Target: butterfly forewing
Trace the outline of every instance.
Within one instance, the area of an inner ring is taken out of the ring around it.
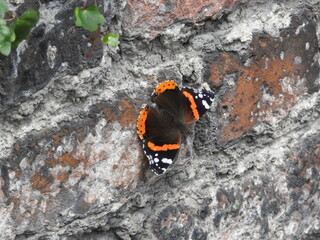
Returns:
[[[163,92],[160,94],[153,94],[152,97],[153,100],[156,104],[158,108],[166,111],[172,115],[172,117],[177,118],[175,119],[180,119],[181,116],[179,111],[181,107],[180,99],[181,93],[180,89],[177,87],[173,89],[168,89]]]
[[[213,92],[205,91],[198,92],[190,88],[184,88],[181,90],[184,101],[183,99],[181,102],[182,117],[182,121],[186,124],[190,124],[194,122],[200,118],[207,110],[209,110],[212,103],[213,102],[214,94]]]

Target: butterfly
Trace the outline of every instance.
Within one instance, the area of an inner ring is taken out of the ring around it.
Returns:
[[[151,96],[152,101],[156,104],[156,107],[147,105],[143,107],[138,117],[137,124],[137,133],[143,143],[143,149],[145,154],[149,161],[151,170],[158,175],[164,173],[168,167],[174,160],[179,151],[181,144],[182,135],[188,132],[187,124],[188,125],[198,120],[210,107],[214,99],[214,92],[204,90],[199,92],[193,89],[185,87],[186,88],[179,89],[178,84],[173,81],[166,81],[159,84],[153,92]]]

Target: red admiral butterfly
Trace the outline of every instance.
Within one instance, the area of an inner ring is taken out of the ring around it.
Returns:
[[[191,124],[197,120],[209,109],[214,97],[214,93],[207,91],[198,92],[189,88],[183,88],[180,90],[176,82],[172,81],[167,81],[158,85],[152,94],[152,101],[156,103],[158,109],[150,106],[145,106],[140,113],[137,122],[137,132],[140,138],[143,142],[143,147],[145,154],[149,160],[151,170],[157,174],[161,174],[165,172],[168,166],[172,163],[180,148],[182,134],[187,132],[186,124]]]

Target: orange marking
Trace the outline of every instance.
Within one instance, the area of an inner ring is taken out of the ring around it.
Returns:
[[[192,95],[188,92],[186,91],[182,91],[183,95],[186,96],[191,104],[190,106],[191,108],[195,119],[198,120],[200,118],[197,108],[197,106]]]
[[[173,150],[181,148],[179,144],[165,144],[161,146],[157,146],[153,143],[152,142],[148,142],[147,146],[152,150],[155,151],[162,151]]]
[[[167,81],[160,83],[154,91],[157,95],[159,95],[169,89],[174,89],[178,87],[177,83],[173,81]]]
[[[145,108],[143,108],[140,113],[137,121],[137,134],[139,135],[140,139],[144,139],[144,135],[146,132],[146,122],[148,114],[148,110]]]

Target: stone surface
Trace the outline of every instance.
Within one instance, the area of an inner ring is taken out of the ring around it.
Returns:
[[[97,44],[91,58],[86,58],[90,45],[90,33],[73,26],[72,12],[75,6],[82,6],[79,1],[25,1],[9,1],[11,9],[19,13],[31,7],[39,9],[42,17],[39,23],[33,30],[28,41],[24,41],[9,57],[0,56],[0,109],[0,239],[55,239],[59,240],[94,239],[318,239],[320,235],[319,214],[320,139],[319,16],[320,7],[317,1],[221,1],[179,1],[145,1],[117,0],[97,1],[107,20],[105,27],[121,35],[119,47],[113,48]],[[157,84],[165,80],[175,80],[182,86],[211,88],[217,95],[210,111],[190,128],[190,134],[185,136],[179,156],[164,176],[156,176],[150,171],[135,129],[136,119],[142,104],[150,102],[150,95]]]
[[[299,17],[294,17],[289,27],[281,32],[279,38],[274,38],[269,35],[263,34],[258,34],[254,35],[251,50],[246,56],[241,59],[237,55],[231,54],[221,54],[214,56],[212,60],[208,60],[208,76],[213,86],[217,87],[226,86],[225,92],[221,100],[221,104],[218,110],[221,126],[221,132],[220,141],[227,142],[236,139],[252,128],[258,122],[265,121],[272,125],[286,116],[292,107],[304,94],[317,92],[320,88],[319,84],[316,81],[319,75],[319,63],[315,61],[314,57],[318,52],[318,43],[316,35],[316,22],[310,21],[303,15]],[[306,15],[311,14],[306,12]]]
[[[185,25],[192,24],[199,24],[207,19],[215,19],[227,12],[231,11],[240,1],[238,0],[226,0],[220,1],[216,0],[210,1],[203,0],[197,1],[189,0],[185,1],[181,0],[177,1],[164,0],[158,1],[149,1],[129,0],[124,10],[126,14],[123,23],[127,31],[128,35],[132,36],[141,35],[146,38],[153,39],[164,32],[169,33],[178,34]]]

